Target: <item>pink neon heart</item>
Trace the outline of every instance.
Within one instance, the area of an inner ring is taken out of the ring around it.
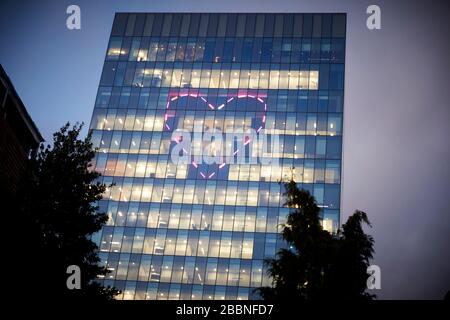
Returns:
[[[213,104],[208,102],[207,99],[198,93],[186,93],[170,95],[169,96],[166,106],[166,110],[170,109],[171,103],[181,98],[185,97],[200,98],[210,110],[220,110],[224,108],[227,104],[231,102],[235,99],[247,98],[251,98],[257,100],[260,104],[264,106],[264,111],[262,119],[262,124],[257,130],[258,134],[265,124],[266,120],[267,104],[260,96],[244,93],[243,94],[241,90],[238,95],[228,98],[226,102],[218,106],[213,105]],[[164,117],[164,128],[168,130],[168,131],[172,130],[167,122],[170,117],[176,116],[166,113]],[[204,172],[200,171],[200,175],[205,179],[210,179],[215,175],[217,171],[212,172],[208,177]],[[219,170],[223,168],[227,163],[223,163],[219,165]],[[193,161],[191,164],[196,168],[198,168],[198,164]],[[237,154],[240,150],[234,150],[233,156]],[[249,144],[251,140],[247,140],[244,144],[245,145]],[[180,143],[178,140],[174,140],[175,142]]]

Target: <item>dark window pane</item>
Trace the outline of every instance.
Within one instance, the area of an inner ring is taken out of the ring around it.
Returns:
[[[322,38],[327,38],[331,37],[332,33],[331,34],[332,24],[332,15],[330,14],[323,14],[322,17]]]
[[[310,62],[313,63],[319,63],[320,61],[321,46],[321,42],[320,39],[312,39],[311,45]]]
[[[291,37],[293,32],[293,24],[294,18],[293,14],[288,14],[284,16],[284,20],[283,35],[285,37]]]
[[[113,87],[109,104],[108,108],[115,108],[118,106],[119,96],[120,98],[121,87]]]
[[[111,87],[99,87],[99,88],[96,100],[96,107],[106,108],[108,105],[111,95]]]
[[[274,37],[282,37],[283,35],[283,18],[284,18],[282,14],[277,14],[275,17],[274,33]]]
[[[245,39],[243,44],[242,55],[242,62],[252,62],[252,47],[253,43],[252,39]]]
[[[303,16],[302,14],[295,14],[294,18],[293,35],[295,37],[300,37],[302,36],[302,32]]]
[[[344,85],[344,65],[342,64],[332,64],[330,67],[330,74],[329,85],[330,89],[334,90],[338,90],[343,89]]]
[[[127,25],[125,33],[126,36],[133,36],[134,27],[136,19],[136,14],[129,14],[128,21],[127,20]]]
[[[245,32],[246,15],[244,14],[239,14],[238,17],[237,21],[236,34],[237,37],[241,37],[244,36]]]
[[[329,85],[329,64],[322,64],[320,65],[319,74],[319,87],[321,90],[328,89]]]
[[[242,58],[241,54],[242,52],[243,39],[241,38],[237,39],[236,38],[234,45],[234,53],[233,62],[240,62]]]
[[[126,69],[124,81],[123,85],[126,86],[131,86],[134,78],[136,62],[129,62]]]
[[[202,37],[206,36],[207,32],[208,25],[209,19],[209,14],[201,14],[201,17],[200,22],[198,35],[201,37]]]
[[[117,13],[115,16],[115,17],[111,33],[112,36],[123,36],[125,31],[128,15],[129,14],[121,13]]]
[[[305,143],[305,158],[314,158],[315,154],[315,145],[316,147],[315,137],[313,136],[306,136]]]
[[[134,28],[134,32],[133,35],[136,36],[142,36],[145,22],[146,16],[145,14],[137,14],[136,20]]]
[[[252,62],[256,63],[260,62],[262,46],[262,38],[255,38],[253,42],[253,47],[252,52],[253,50],[252,57]]]
[[[143,33],[143,36],[149,36],[152,34],[152,30],[154,18],[154,14],[147,14],[146,16],[146,20]]]
[[[223,38],[220,38],[216,40],[215,49],[214,58],[214,62],[221,62],[221,59],[223,50],[224,40]]]
[[[312,35],[312,31],[313,23],[312,14],[304,14],[303,17],[303,25],[302,36],[305,37],[311,37]]]
[[[253,259],[261,259],[265,258],[264,255],[264,254],[265,234],[259,233],[255,233],[254,245],[253,250]]]
[[[215,43],[214,39],[207,39],[205,44],[204,59],[205,62],[212,62],[213,60],[214,55]]]
[[[329,100],[329,107],[328,111],[331,112],[342,112],[343,100],[343,96],[341,91],[330,91]]]
[[[344,14],[333,14],[332,32],[332,36],[335,37],[345,37],[346,29],[346,15]]]
[[[131,88],[127,87],[123,87],[122,90],[119,101],[119,108],[126,108],[128,105],[129,100],[131,92]]]
[[[132,87],[130,99],[128,107],[131,108],[136,108],[138,104],[140,88],[134,87],[133,89]]]
[[[172,14],[165,14],[164,17],[163,27],[162,29],[161,36],[169,36],[170,34],[170,30],[172,22]]]
[[[152,36],[160,36],[161,32],[161,30],[163,22],[163,18],[164,18],[162,14],[156,14],[154,18],[154,20],[152,30]]]
[[[324,62],[329,62],[331,58],[331,44],[330,40],[326,39],[322,39],[321,42],[321,49],[320,47],[321,55],[321,61]],[[338,40],[337,38],[336,40]]]
[[[344,63],[345,61],[345,39],[341,39],[335,38],[337,39],[332,39],[331,46],[331,57],[330,55],[331,62]]]
[[[253,37],[255,32],[255,28],[256,16],[255,14],[248,14],[247,17],[246,23],[245,36],[249,37],[247,36]]]
[[[200,21],[200,14],[192,14],[190,19],[189,32],[189,36],[197,36],[198,34],[199,25]],[[186,18],[183,20],[183,26],[185,22],[184,22],[187,18]],[[183,28],[182,31],[183,33]]]
[[[215,37],[217,33],[218,18],[218,14],[210,14],[209,21],[207,36],[210,36]]]
[[[315,38],[320,38],[321,36],[322,19],[322,15],[320,14],[315,14],[313,17],[313,32],[312,36]]]
[[[225,14],[220,14],[218,26],[217,35],[219,37],[224,37],[226,33],[227,19],[227,15]]]
[[[271,59],[272,53],[272,39],[270,38],[264,38],[262,45],[261,51],[261,62],[265,63],[269,63]]]
[[[336,136],[337,137],[333,137],[329,136],[331,137],[327,137],[327,153],[326,158],[329,159],[340,159],[341,157],[341,138]]]
[[[265,18],[264,14],[258,14],[256,20],[255,33],[255,37],[262,37],[264,34],[264,24]]]
[[[340,205],[340,185],[330,184],[325,184],[324,201],[324,206],[330,209],[339,209]]]
[[[289,63],[292,50],[292,39],[287,39],[285,38],[282,44],[281,53],[281,62],[284,63]]]
[[[274,15],[272,14],[266,14],[265,17],[264,38],[265,37],[272,37],[273,35],[274,17]]]
[[[225,39],[224,46],[223,54],[223,58],[222,61],[225,62],[232,62],[233,53],[234,43],[234,39]]]
[[[172,25],[170,33],[170,36],[178,36],[180,32],[180,30],[182,19],[182,15],[180,14],[174,14],[173,17]]]
[[[228,15],[227,24],[227,28],[226,35],[227,37],[231,36],[235,36],[237,19],[237,14],[230,14]]]
[[[292,63],[300,63],[301,59],[301,39],[299,38],[293,38],[292,43],[291,62]]]
[[[271,61],[274,63],[279,63],[280,61],[281,55],[282,39],[280,38],[276,38],[278,39],[274,39],[273,44],[272,52],[272,56]]]
[[[346,25],[346,15],[344,14],[333,14],[333,33],[332,31],[333,38],[345,37],[345,32],[346,28],[345,23]]]
[[[108,61],[104,63],[104,65],[100,82],[101,87],[102,86],[112,86],[113,84],[116,68],[116,66],[117,62],[112,62],[114,61],[108,62]]]
[[[122,85],[125,74],[127,63],[125,62],[119,62],[117,66],[116,75],[114,81],[114,85],[116,86],[120,86]]]

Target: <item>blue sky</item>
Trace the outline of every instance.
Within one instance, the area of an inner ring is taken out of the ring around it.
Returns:
[[[383,289],[376,293],[381,298],[442,298],[450,286],[450,259],[448,259],[450,202],[448,195],[450,180],[450,146],[448,140],[450,133],[449,58],[448,23],[449,4],[445,1],[434,1],[432,7],[425,1],[306,0],[278,1],[251,0],[203,1],[196,0],[186,1],[167,0],[163,1],[35,1],[3,0],[0,5],[0,60],[45,139],[50,140],[52,134],[67,121],[82,121],[89,124],[115,11],[158,12],[168,11],[213,12],[343,12],[348,13],[344,123],[343,220],[356,209],[367,211],[374,227],[370,230],[376,241],[376,255],[373,262],[381,267]],[[382,14],[382,30],[371,31],[366,28],[366,7],[371,4],[379,4]],[[74,3],[81,7],[82,30],[69,31],[66,27],[66,7]]]

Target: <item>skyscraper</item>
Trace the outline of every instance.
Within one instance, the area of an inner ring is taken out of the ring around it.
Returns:
[[[112,272],[101,281],[124,291],[119,298],[130,299],[254,299],[253,288],[271,284],[265,273],[262,259],[273,256],[284,245],[278,236],[278,225],[283,222],[288,212],[283,206],[283,187],[277,181],[293,177],[301,187],[310,191],[322,208],[323,227],[334,232],[339,225],[340,208],[341,160],[346,14],[256,13],[118,13],[115,17],[108,46],[91,125],[94,145],[100,148],[94,164],[106,184],[114,183],[99,205],[109,216],[109,222],[96,237],[102,260]],[[222,134],[223,140],[210,138],[215,134]]]

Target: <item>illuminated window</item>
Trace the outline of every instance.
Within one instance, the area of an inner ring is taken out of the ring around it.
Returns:
[[[121,51],[122,38],[116,37],[111,37],[107,53],[107,60],[118,60],[120,55]]]

